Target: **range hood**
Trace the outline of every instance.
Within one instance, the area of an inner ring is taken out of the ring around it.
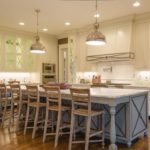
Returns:
[[[126,20],[122,20],[107,24],[103,25],[102,31],[106,38],[106,45],[102,46],[87,46],[87,55],[86,59],[87,61],[106,62],[125,61],[129,61],[134,59],[135,57],[135,55],[133,51],[133,15],[132,17],[130,16],[131,17],[124,19]]]
[[[87,56],[86,59],[88,61],[104,62],[110,62],[125,61],[129,61],[135,59],[135,54],[132,52],[126,52],[122,53],[118,53],[108,54],[97,55]]]

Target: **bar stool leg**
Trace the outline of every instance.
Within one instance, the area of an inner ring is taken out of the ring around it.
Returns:
[[[9,131],[12,124],[13,115],[14,111],[13,113],[14,109],[14,105],[12,101],[11,102],[11,109],[9,121]]]
[[[51,117],[52,123],[51,121],[52,127],[52,132],[54,132],[54,113],[55,112],[51,111]]]
[[[35,133],[36,133],[38,118],[39,112],[39,107],[37,107],[36,110],[35,118],[34,123],[33,131],[32,135],[32,139],[36,138],[35,137]]]
[[[24,133],[25,136],[27,128],[29,116],[30,107],[28,105],[27,109],[25,122]]]
[[[87,124],[86,131],[85,144],[85,150],[88,150],[89,144],[89,137],[90,133],[91,121],[91,116],[89,116],[85,119],[87,119]]]
[[[47,108],[46,112],[45,123],[44,129],[43,142],[44,143],[46,139],[46,136],[48,124],[48,120],[49,110]]]
[[[102,118],[102,132],[103,130],[102,137],[102,147],[104,150],[105,142],[105,120],[104,119],[105,113],[103,111]]]
[[[58,144],[59,133],[61,120],[61,111],[59,109],[58,114],[57,122],[56,131],[55,142],[55,146],[54,144],[55,148]]]
[[[3,127],[5,119],[7,108],[7,100],[6,98],[4,106],[4,110],[2,120],[2,127]]]
[[[74,125],[74,121],[75,117],[73,113],[71,115],[71,122],[70,133],[69,142],[69,146],[68,150],[71,150],[72,146],[72,141],[73,135]]]
[[[19,127],[19,122],[21,113],[22,103],[20,101],[19,106],[19,108],[18,113],[16,125],[16,131],[18,131]]]

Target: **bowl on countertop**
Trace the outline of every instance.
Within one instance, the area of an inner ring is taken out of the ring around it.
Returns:
[[[62,89],[68,89],[73,85],[65,83],[60,83],[48,82],[47,85],[52,86],[59,86],[61,90]]]

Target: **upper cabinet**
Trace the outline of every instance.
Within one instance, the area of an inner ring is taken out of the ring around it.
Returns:
[[[106,45],[100,46],[87,46],[87,56],[97,55],[106,54],[122,53],[131,52],[132,50],[132,44],[131,46],[132,38],[132,28],[133,24],[131,20],[129,21],[124,21],[111,24],[106,25],[101,29],[99,30],[105,35],[106,39]]]
[[[1,33],[0,36],[0,71],[10,71],[8,72],[17,71],[33,71],[34,69],[34,56],[29,51],[30,46],[32,42],[32,40],[27,37],[23,37],[9,34],[5,34]]]
[[[142,69],[147,70],[145,69],[150,69],[150,20],[146,19],[146,20],[137,21],[135,24],[134,37],[134,47],[136,56],[135,59],[135,67],[138,69]]]

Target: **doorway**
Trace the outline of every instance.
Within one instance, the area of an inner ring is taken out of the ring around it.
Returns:
[[[69,45],[65,44],[64,45],[60,45],[59,48],[59,82],[67,82],[68,80],[68,47],[67,46]]]

